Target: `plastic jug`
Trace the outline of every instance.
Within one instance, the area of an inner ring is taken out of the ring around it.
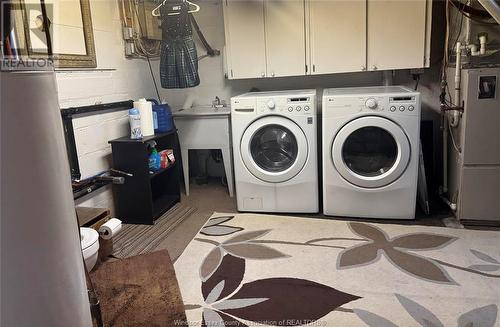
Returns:
[[[157,100],[153,99],[147,99],[153,103],[153,111],[154,129],[155,133],[165,133],[171,131],[174,127],[172,115],[170,107],[166,104],[159,104]]]
[[[139,110],[137,108],[133,108],[129,110],[129,119],[131,135],[130,138],[133,139],[138,139],[142,138],[141,122],[141,118]]]

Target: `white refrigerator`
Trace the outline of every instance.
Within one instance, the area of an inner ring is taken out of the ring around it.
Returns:
[[[92,326],[85,276],[70,180],[70,172],[66,153],[54,72],[41,72],[0,72],[1,100],[0,118],[1,126],[0,185],[0,205],[1,209],[0,224],[1,311],[0,326],[86,326]]]

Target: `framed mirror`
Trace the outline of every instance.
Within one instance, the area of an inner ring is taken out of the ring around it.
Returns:
[[[20,0],[18,4],[18,16],[15,22],[22,22],[22,26],[17,26],[18,32],[22,29],[23,35],[21,42],[24,48],[22,54],[32,59],[47,58],[49,44],[44,28],[48,26],[50,33],[50,42],[52,50],[52,57],[55,68],[97,68],[90,5],[89,0]],[[46,23],[43,18],[47,17]]]

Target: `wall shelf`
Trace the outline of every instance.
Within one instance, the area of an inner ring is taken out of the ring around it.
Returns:
[[[169,167],[160,169],[160,170],[152,172],[150,171],[149,175],[150,179],[157,177],[167,171],[174,168],[177,164],[176,162],[172,164]]]

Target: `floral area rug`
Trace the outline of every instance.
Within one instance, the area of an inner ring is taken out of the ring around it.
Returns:
[[[179,282],[189,324],[193,326],[397,326],[414,326],[435,327],[444,326],[477,327],[500,326],[498,315],[500,303],[500,232],[478,231],[419,226],[407,226],[253,214],[214,214],[190,244],[174,265]]]

